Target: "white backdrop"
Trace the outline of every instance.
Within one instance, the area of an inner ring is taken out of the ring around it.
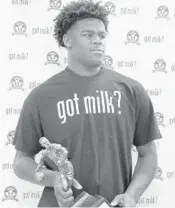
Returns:
[[[141,207],[175,207],[173,201],[173,190],[175,186],[175,133],[175,98],[175,62],[175,4],[173,0],[148,0],[144,1],[134,0],[114,0],[109,1],[103,0],[102,3],[111,11],[108,44],[106,56],[104,63],[112,68],[112,69],[137,80],[145,87],[154,105],[156,118],[163,136],[162,140],[156,142],[159,159],[159,167],[153,181],[141,198],[138,204]],[[53,20],[63,5],[71,0],[66,0],[62,1],[56,0],[6,0],[5,4],[1,8],[1,21],[5,23],[3,25],[2,51],[1,88],[2,92],[1,137],[1,203],[3,207],[26,207],[36,207],[43,188],[18,179],[13,172],[13,161],[15,153],[14,145],[11,144],[23,102],[30,91],[48,78],[62,70],[66,65],[66,54],[63,49],[59,49],[57,44],[52,35],[53,31]],[[133,160],[134,167],[138,156],[134,146],[132,150]]]

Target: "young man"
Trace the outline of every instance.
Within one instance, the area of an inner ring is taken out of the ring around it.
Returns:
[[[24,102],[23,107],[16,130],[14,142],[17,151],[14,162],[14,170],[17,176],[22,179],[37,184],[45,186],[41,199],[38,206],[69,206],[75,196],[70,188],[67,192],[62,189],[60,183],[59,173],[51,170],[43,170],[44,177],[41,181],[37,181],[34,173],[37,165],[33,158],[42,148],[39,143],[39,139],[44,136],[52,143],[58,143],[65,147],[69,153],[69,159],[73,165],[75,173],[75,178],[73,186],[77,188],[82,188],[90,194],[98,194],[103,196],[115,206],[135,206],[140,197],[149,185],[154,177],[157,166],[157,155],[154,140],[162,137],[157,126],[151,101],[142,86],[136,81],[104,67],[103,62],[105,51],[105,43],[108,27],[107,12],[99,3],[95,3],[86,0],[86,1],[73,2],[67,5],[60,13],[55,20],[55,26],[54,35],[59,45],[66,48],[68,53],[68,66],[61,72],[50,78],[30,93]],[[138,160],[132,177],[132,166],[131,149],[133,143],[138,149]]]

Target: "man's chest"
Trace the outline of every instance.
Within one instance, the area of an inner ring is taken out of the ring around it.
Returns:
[[[79,132],[84,131],[85,128],[88,132],[87,122],[87,118],[90,126],[94,125],[94,128],[106,128],[106,123],[111,122],[115,125],[119,124],[124,125],[131,123],[134,119],[134,104],[126,92],[121,88],[115,88],[110,86],[106,87],[99,86],[95,88],[93,87],[79,89],[71,88],[55,92],[44,97],[40,102],[40,113],[41,121],[44,133],[55,140],[54,135],[58,135],[62,137],[67,137],[66,135],[73,136]]]

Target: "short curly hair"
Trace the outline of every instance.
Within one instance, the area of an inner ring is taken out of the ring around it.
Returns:
[[[108,31],[108,23],[109,25],[108,17],[109,13],[105,8],[105,7],[100,4],[102,2],[100,1],[94,3],[93,0],[80,0],[78,1],[74,1],[70,3],[63,7],[63,8],[61,11],[54,20],[55,24],[54,27],[54,31],[53,35],[56,40],[57,41],[59,46],[65,47],[63,40],[63,35],[69,30],[71,26],[79,20],[81,20],[87,18],[97,18],[103,21],[106,31]]]

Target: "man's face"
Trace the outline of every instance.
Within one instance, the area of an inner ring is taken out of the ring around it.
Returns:
[[[85,65],[89,67],[96,67],[101,65],[103,61],[106,48],[106,39],[107,33],[105,29],[104,23],[99,19],[93,18],[88,18],[79,21],[73,25],[70,31],[71,45],[70,52],[72,55],[74,59],[84,65]]]

